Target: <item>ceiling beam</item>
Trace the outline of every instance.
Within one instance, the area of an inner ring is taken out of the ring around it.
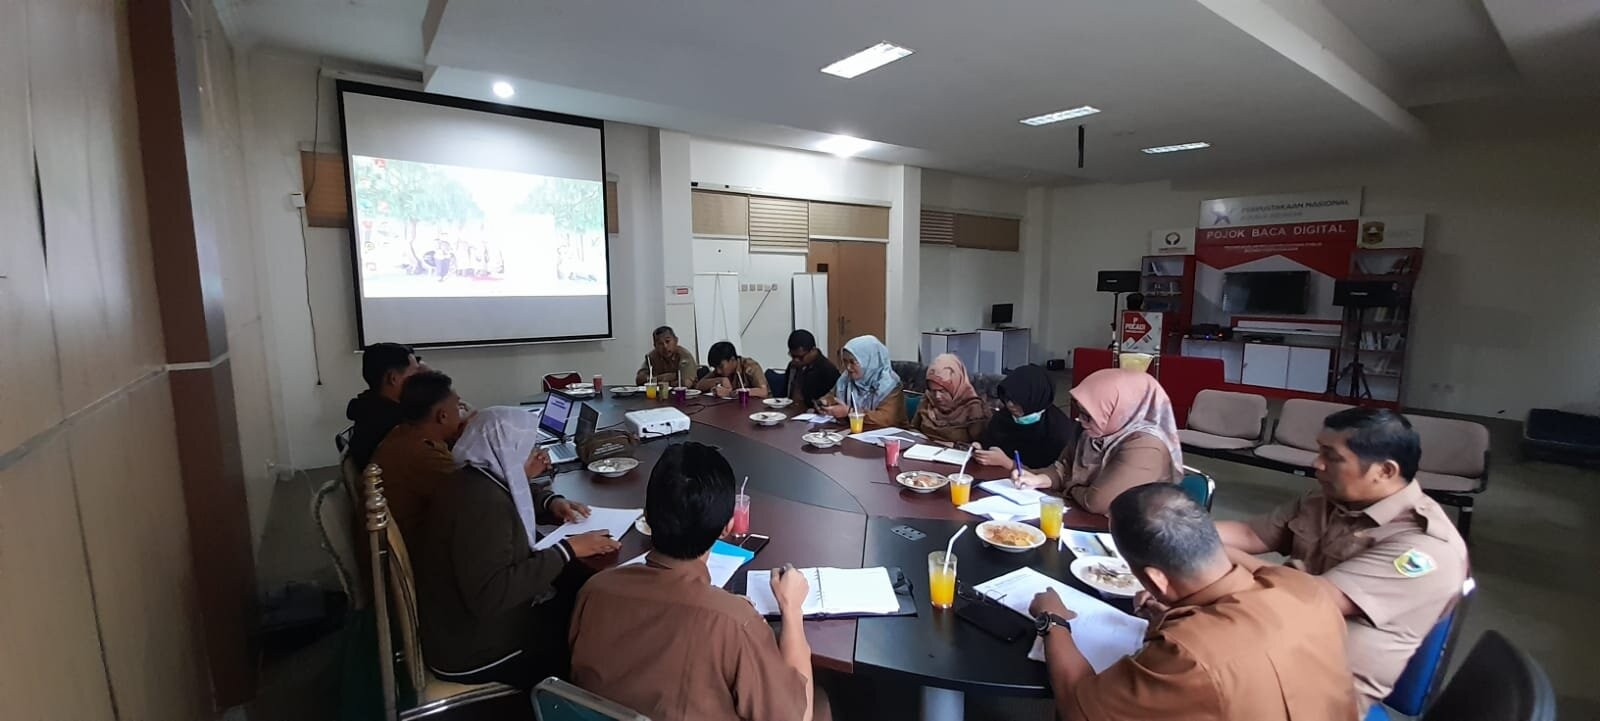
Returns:
[[[1592,94],[1600,91],[1600,3],[1565,0],[1482,0],[1484,7],[1518,70],[1531,83],[1569,93]]]

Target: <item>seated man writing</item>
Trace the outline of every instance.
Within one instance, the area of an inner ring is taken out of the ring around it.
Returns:
[[[1347,622],[1350,667],[1364,709],[1386,697],[1421,641],[1459,597],[1468,572],[1467,546],[1439,504],[1426,496],[1414,478],[1421,455],[1420,439],[1404,416],[1382,409],[1354,408],[1329,415],[1317,440],[1319,451],[1313,465],[1320,488],[1252,522],[1218,522],[1217,529],[1235,561],[1250,569],[1267,564],[1251,554],[1275,552],[1289,556],[1289,564],[1313,574],[1325,595],[1334,600]]]
[[[415,537],[435,493],[452,479],[459,467],[452,455],[451,444],[459,434],[463,421],[459,397],[453,389],[451,377],[439,371],[424,371],[407,378],[400,395],[400,415],[402,422],[388,433],[370,460],[380,466],[390,514],[406,537]]]
[[[818,347],[814,334],[807,330],[801,329],[792,332],[786,341],[791,362],[787,368],[786,374],[789,396],[793,401],[803,407],[811,407],[834,388],[840,375],[839,371]]]
[[[770,626],[744,598],[710,585],[707,557],[715,540],[731,530],[737,482],[730,464],[716,449],[693,441],[668,446],[654,468],[647,486],[645,512],[651,526],[653,547],[645,563],[608,569],[591,578],[579,595],[571,626],[572,681],[579,686],[658,721],[813,720],[813,676],[801,609],[809,587],[804,577],[790,569],[773,571],[770,583],[783,615],[780,639],[775,640]]]
[[[724,398],[735,397],[738,388],[747,388],[753,398],[767,398],[770,394],[764,371],[756,361],[738,355],[732,342],[722,341],[712,345],[708,352],[707,360],[712,371],[695,385],[697,389]]]
[[[693,355],[687,350],[679,346],[675,331],[669,326],[660,326],[652,333],[653,350],[647,354],[636,376],[635,383],[640,384],[653,382],[667,383],[673,386],[693,386],[697,379],[698,365]]]
[[[1059,717],[1065,721],[1155,719],[1281,721],[1350,721],[1356,718],[1356,704],[1344,656],[1344,626],[1334,606],[1315,579],[1292,569],[1268,565],[1253,572],[1231,562],[1208,515],[1180,489],[1166,483],[1131,487],[1111,502],[1110,519],[1113,539],[1157,609],[1140,650],[1096,674],[1075,644],[1066,620],[1072,616],[1053,589],[1039,594],[1031,604],[1044,644]]]

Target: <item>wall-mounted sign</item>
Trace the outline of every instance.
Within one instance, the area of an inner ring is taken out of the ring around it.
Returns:
[[[1366,216],[1359,218],[1359,234],[1357,238],[1358,246],[1362,248],[1421,248],[1424,243],[1426,216],[1421,214],[1412,215]]]
[[[1120,352],[1135,353],[1159,354],[1161,346],[1163,314],[1154,312],[1122,311],[1119,339]]]
[[[1194,251],[1195,230],[1191,228],[1175,228],[1177,229],[1154,230],[1149,233],[1149,255],[1192,255]]]
[[[1246,196],[1203,200],[1200,204],[1200,212],[1197,224],[1199,228],[1210,228],[1311,222],[1316,221],[1353,219],[1360,216],[1362,195],[1363,191],[1359,188],[1277,195]]]

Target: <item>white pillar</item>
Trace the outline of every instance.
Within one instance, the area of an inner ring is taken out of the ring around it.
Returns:
[[[1032,346],[1030,355],[1034,362],[1042,365],[1050,356],[1051,320],[1049,273],[1052,226],[1051,189],[1037,185],[1026,190],[1026,208],[1021,241],[1021,255],[1022,304],[1018,317],[1021,324],[1031,329]]]
[[[654,129],[651,140],[651,189],[659,200],[658,210],[661,254],[659,259],[660,279],[655,288],[664,305],[663,322],[675,329],[684,346],[695,348],[693,295],[673,295],[669,289],[676,287],[692,287],[693,281],[690,168],[690,137],[684,133]]]
[[[917,360],[919,346],[920,250],[921,168],[903,165],[894,167],[891,194],[890,235],[887,254],[886,311],[885,341],[893,360]]]

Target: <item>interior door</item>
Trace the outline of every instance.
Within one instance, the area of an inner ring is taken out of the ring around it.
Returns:
[[[886,244],[871,242],[810,240],[808,247],[808,271],[829,273],[828,298],[829,338],[834,347],[828,355],[840,363],[839,349],[848,339],[861,335],[873,335],[883,341],[886,325]]]

